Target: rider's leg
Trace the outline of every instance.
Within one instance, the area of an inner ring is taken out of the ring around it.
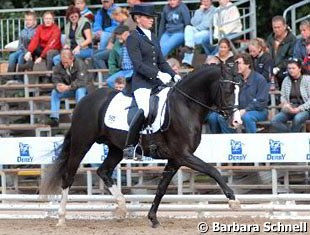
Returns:
[[[129,158],[129,159],[133,158],[134,153],[134,149],[137,144],[139,140],[139,133],[143,126],[144,122],[148,115],[149,111],[149,99],[151,91],[150,89],[142,88],[135,90],[134,94],[137,104],[139,108],[138,112],[135,115],[130,125],[129,130],[126,141],[125,149],[123,151],[123,157],[125,158]]]

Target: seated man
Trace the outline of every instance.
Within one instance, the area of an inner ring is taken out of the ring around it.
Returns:
[[[238,67],[238,72],[241,76],[243,80],[243,84],[240,90],[239,95],[239,107],[242,121],[245,128],[245,133],[256,133],[256,122],[266,120],[268,116],[268,110],[267,110],[269,91],[269,85],[265,78],[260,74],[254,71],[251,56],[246,53],[241,53],[236,56],[235,61]],[[218,113],[212,111],[207,118],[210,128],[211,133],[234,133],[237,131],[229,127],[224,117]]]
[[[74,57],[72,51],[68,49],[63,49],[61,52],[61,62],[53,68],[52,80],[55,86],[51,94],[51,111],[50,118],[48,122],[48,125],[55,127],[59,125],[59,115],[60,103],[62,98],[75,97],[77,103],[86,95],[87,91],[86,87],[88,82],[87,76],[88,72],[84,63],[84,62]]]
[[[19,65],[24,63],[24,55],[27,51],[27,48],[35,32],[36,28],[36,22],[37,20],[35,12],[31,11],[29,11],[25,13],[25,27],[20,33],[18,43],[18,48],[16,52],[11,53],[9,57],[8,72],[16,72],[16,67],[17,63]],[[14,79],[21,82],[20,77],[16,77],[12,76],[12,77],[8,76],[7,79],[8,80]]]
[[[125,77],[128,82],[131,78],[133,74],[133,66],[126,47],[126,41],[129,35],[129,27],[124,25],[119,25],[114,31],[116,38],[114,45],[109,55],[108,65],[109,69],[109,76],[107,79],[107,83],[110,88],[114,88],[114,83],[116,78],[121,77]]]

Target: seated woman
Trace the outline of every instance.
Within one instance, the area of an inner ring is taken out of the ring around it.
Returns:
[[[80,16],[80,11],[77,7],[73,6],[69,6],[66,12],[66,18],[69,20],[65,27],[65,33],[66,37],[65,42],[63,48],[69,48],[76,58],[82,59],[91,58],[92,54],[92,36],[91,27],[90,23],[88,19]],[[60,55],[56,55],[53,59],[55,65],[59,64],[60,60]]]
[[[271,123],[271,132],[278,132],[282,133],[287,132],[301,132],[304,124],[310,117],[310,76],[306,75],[303,75],[301,67],[302,67],[302,60],[295,58],[289,58],[287,66],[288,76],[284,78],[281,88],[281,111],[272,118]],[[292,125],[290,127],[286,124],[290,120],[292,121]]]
[[[41,63],[42,59],[46,59],[46,64],[47,70],[52,70],[53,62],[53,57],[58,54],[61,47],[61,32],[58,26],[54,22],[54,15],[51,11],[46,11],[43,15],[43,24],[38,26],[34,35],[30,42],[30,43],[27,49],[28,50],[24,57],[26,63],[20,70],[30,69],[31,70],[33,66],[33,60],[35,64]]]
[[[215,56],[220,62],[220,63],[224,64],[228,71],[232,71],[235,65],[234,58],[234,54],[232,51],[231,44],[230,40],[226,38],[223,38],[219,41],[218,46],[219,47],[218,51],[215,55]]]
[[[264,40],[260,38],[253,38],[255,39],[251,39],[248,46],[249,52],[253,60],[254,64],[254,70],[263,75],[268,82],[270,82],[270,78],[274,64],[273,60],[271,56],[268,52],[267,46]]]
[[[169,0],[167,5],[164,8],[162,14],[159,28],[160,44],[164,58],[174,49],[180,46],[184,43],[184,30],[185,26],[190,24],[190,14],[189,10],[185,4],[180,0]]]

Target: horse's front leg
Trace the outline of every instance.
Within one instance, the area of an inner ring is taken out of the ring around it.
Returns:
[[[170,160],[169,160],[163,171],[161,179],[158,185],[157,191],[151,207],[148,214],[148,218],[152,223],[152,227],[155,228],[159,226],[160,224],[157,218],[157,211],[162,198],[165,194],[169,184],[171,180],[180,167]]]
[[[229,206],[233,209],[240,209],[240,203],[237,199],[236,201],[235,195],[233,191],[227,184],[224,180],[219,171],[213,166],[208,163],[205,162],[192,154],[185,156],[182,160],[182,165],[186,166],[192,169],[208,175],[211,177],[218,183],[226,197],[229,199]]]

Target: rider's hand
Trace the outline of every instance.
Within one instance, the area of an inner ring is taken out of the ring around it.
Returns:
[[[164,72],[159,71],[157,75],[158,80],[159,79],[165,84],[169,83],[171,79],[171,75],[167,73],[162,73]]]
[[[180,81],[181,80],[181,76],[178,74],[176,74],[173,78],[174,82],[176,83]]]

